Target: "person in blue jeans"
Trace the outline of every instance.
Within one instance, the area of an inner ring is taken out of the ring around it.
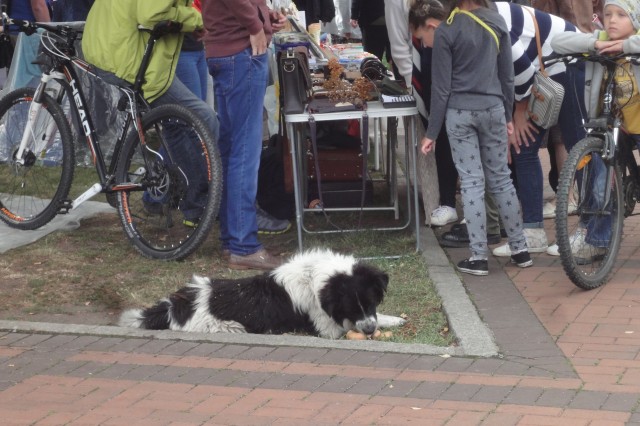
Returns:
[[[543,224],[543,185],[544,179],[539,152],[547,130],[536,125],[528,116],[527,110],[534,74],[540,67],[536,42],[536,23],[543,57],[552,53],[551,43],[554,37],[567,32],[576,32],[576,26],[561,18],[532,8],[505,2],[498,2],[494,4],[507,23],[511,36],[515,79],[514,136],[511,140],[511,157],[515,170],[516,189],[522,208],[524,231],[530,253],[547,252],[548,242]],[[581,113],[584,82],[584,72],[579,69],[568,69],[561,62],[545,69],[549,76],[565,88],[565,94],[558,122],[567,151],[585,136]],[[493,255],[509,257],[511,253],[508,244],[493,249]]]
[[[223,191],[219,216],[220,224],[220,235],[223,251],[229,258],[229,267],[233,269],[256,269],[269,270],[281,265],[281,259],[269,253],[258,240],[258,230],[256,204],[258,174],[262,145],[262,127],[263,105],[268,77],[268,66],[267,49],[273,31],[283,28],[286,19],[283,15],[268,8],[265,0],[210,0],[202,3],[202,14],[206,30],[204,41],[209,71],[213,78],[215,102],[220,122],[219,145],[223,169]]]

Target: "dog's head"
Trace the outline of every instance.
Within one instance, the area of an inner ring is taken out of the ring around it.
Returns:
[[[332,276],[328,279],[327,284],[320,292],[321,307],[332,319],[346,330],[355,330],[371,336],[377,328],[377,321],[376,310],[379,304],[383,301],[389,279],[388,275],[382,271],[372,266],[360,263],[355,263],[351,274],[341,273]]]

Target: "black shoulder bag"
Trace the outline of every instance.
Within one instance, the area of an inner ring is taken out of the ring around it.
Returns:
[[[294,114],[303,112],[311,93],[312,85],[308,62],[307,55],[303,52],[290,48],[285,51],[279,52],[278,61],[278,68],[280,87],[280,95],[281,107],[284,114]]]

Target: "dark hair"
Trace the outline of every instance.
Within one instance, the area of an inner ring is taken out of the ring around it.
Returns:
[[[416,30],[420,27],[425,25],[426,21],[431,18],[443,21],[447,18],[447,13],[448,9],[445,9],[444,5],[438,0],[415,0],[412,4],[409,11],[409,26],[412,31]]]

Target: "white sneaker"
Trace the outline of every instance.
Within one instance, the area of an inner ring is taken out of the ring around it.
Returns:
[[[455,208],[447,206],[440,206],[431,213],[430,225],[435,226],[443,226],[447,224],[455,222],[459,219]]]
[[[593,246],[585,241],[582,245],[574,254],[574,259],[578,265],[585,265],[590,264],[597,260],[600,260],[604,258],[607,252],[607,248],[597,247]]]
[[[526,240],[528,252],[531,253],[536,253],[545,252],[548,247],[548,243],[546,234],[543,228],[525,228],[523,231]],[[492,252],[494,256],[501,257],[507,257],[512,255],[509,245],[508,243],[494,249]]]
[[[585,230],[579,227],[570,237],[572,251],[574,254],[580,250],[585,243]],[[560,256],[558,244],[554,244],[549,246],[547,250],[547,254],[553,256]]]
[[[546,219],[551,218],[555,218],[556,216],[556,206],[552,203],[548,201],[544,203],[543,210],[543,218]]]
[[[577,207],[578,207],[576,202],[572,200],[570,200],[568,204],[568,209],[567,214],[570,215],[575,214],[577,211]]]

